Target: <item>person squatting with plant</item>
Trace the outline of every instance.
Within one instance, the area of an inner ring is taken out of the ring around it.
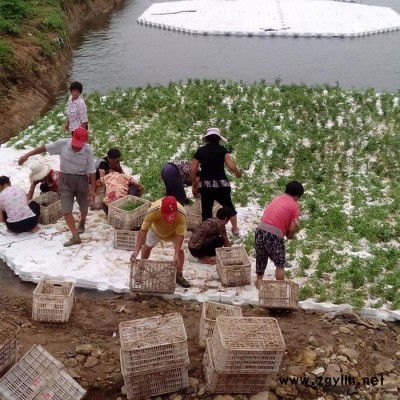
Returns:
[[[141,249],[141,259],[149,259],[152,249],[161,241],[172,242],[174,246],[174,262],[176,269],[176,283],[185,288],[190,287],[190,283],[183,277],[184,255],[183,245],[184,239],[187,229],[187,223],[186,214],[183,206],[177,202],[175,198],[171,196],[167,196],[152,203],[145,216],[140,230],[138,234],[135,248],[130,258],[132,262],[136,261]]]
[[[185,185],[190,186],[192,185],[191,175],[190,177],[191,171],[192,161],[188,160],[174,160],[164,164],[161,170],[161,175],[166,191],[165,195],[175,197],[180,204],[184,205],[188,205],[190,202],[186,195],[185,189]],[[196,175],[199,175],[199,171],[196,171]],[[197,176],[197,181],[200,178]]]
[[[140,197],[144,192],[144,187],[132,177],[128,175],[111,170],[109,173],[103,176],[97,180],[97,187],[105,187],[105,196],[103,200],[102,208],[105,213],[108,214],[108,204],[125,196],[129,194],[131,195]]]
[[[259,285],[263,278],[266,267],[269,259],[274,262],[276,268],[275,275],[276,280],[284,280],[285,276],[284,269],[286,261],[285,256],[285,249],[284,236],[288,239],[293,239],[298,229],[300,211],[298,201],[304,193],[304,189],[302,184],[296,181],[291,181],[286,186],[285,193],[274,198],[266,207],[260,222],[256,228],[255,237],[256,263],[256,287],[259,288]]]
[[[24,190],[17,186],[12,186],[9,177],[5,176],[0,176],[0,222],[5,222],[7,229],[11,232],[15,233],[32,232],[36,232],[40,229],[37,225],[39,221],[40,211],[40,205],[34,201],[28,202],[27,196]]]
[[[67,119],[64,126],[66,130],[72,134],[78,127],[88,129],[88,123],[87,108],[84,100],[81,95],[83,90],[83,85],[79,82],[72,82],[69,89],[70,93],[70,96],[66,105],[65,112]]]
[[[51,169],[49,165],[36,160],[31,163],[30,167],[31,171],[29,176],[29,180],[31,184],[27,196],[30,201],[33,197],[36,186],[40,183],[40,189],[41,193],[45,193],[51,191],[57,193],[58,191],[58,183],[61,172]]]
[[[54,142],[35,148],[19,158],[19,165],[23,164],[32,156],[47,152],[52,155],[56,154],[60,156],[60,173],[58,192],[60,196],[62,212],[67,225],[72,235],[71,239],[64,243],[65,247],[76,245],[81,243],[80,234],[85,232],[85,223],[88,211],[89,204],[88,200],[94,200],[96,184],[96,180],[95,167],[93,153],[91,146],[87,144],[88,138],[88,131],[80,127],[73,132],[72,138],[66,139],[60,139]],[[80,220],[77,228],[72,212],[75,197],[78,203],[80,211]],[[88,175],[90,180],[90,187],[89,184]]]
[[[224,146],[220,145],[220,141],[227,141],[223,136],[221,136],[219,128],[209,128],[202,139],[206,144],[198,149],[195,154],[192,163],[191,170],[192,190],[195,197],[201,195],[202,219],[204,221],[212,217],[212,208],[216,200],[221,206],[231,208],[236,212],[230,219],[232,226],[232,233],[239,236],[239,229],[237,225],[237,213],[232,202],[231,195],[231,187],[226,175],[224,166],[226,165],[231,172],[238,178],[242,177],[242,172],[237,168],[228,151]],[[196,179],[196,173],[201,166],[200,180]]]
[[[235,210],[227,207],[223,207],[218,210],[215,218],[210,218],[204,221],[198,226],[195,229],[188,243],[188,249],[192,256],[198,258],[200,263],[213,265],[216,264],[215,255],[216,257],[216,248],[223,247],[230,247],[230,243],[227,234],[225,225],[229,222],[231,217],[235,215]]]

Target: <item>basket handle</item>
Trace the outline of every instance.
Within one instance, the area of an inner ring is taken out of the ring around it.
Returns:
[[[52,286],[54,288],[61,288],[64,286],[61,284],[57,283],[53,283]]]

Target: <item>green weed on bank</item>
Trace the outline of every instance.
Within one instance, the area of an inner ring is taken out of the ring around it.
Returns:
[[[226,82],[191,80],[186,85],[174,84],[110,92],[105,96],[94,94],[86,98],[90,117],[91,141],[98,157],[104,155],[110,146],[119,146],[123,151],[125,164],[132,168],[133,174],[140,174],[148,199],[156,199],[164,193],[159,168],[171,158],[190,159],[201,144],[201,136],[209,126],[218,126],[228,139],[227,146],[244,174],[243,179],[230,178],[235,185],[233,197],[236,204],[243,206],[255,203],[262,207],[274,196],[281,193],[289,180],[295,179],[304,183],[306,193],[300,202],[302,210],[301,232],[296,240],[287,242],[288,259],[292,265],[290,276],[302,283],[301,297],[362,306],[400,308],[399,240],[400,234],[400,165],[400,145],[397,130],[400,125],[399,94],[376,93],[372,90],[363,91],[343,90],[337,87],[292,85],[256,83],[249,85]],[[63,106],[59,106],[11,141],[16,147],[34,146],[63,137]],[[253,232],[248,231],[241,239],[247,250],[253,255]],[[255,224],[262,215],[258,213],[253,216]]]

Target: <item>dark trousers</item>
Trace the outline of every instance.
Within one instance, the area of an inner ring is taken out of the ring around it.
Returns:
[[[40,206],[36,201],[32,201],[28,204],[30,209],[34,212],[35,216],[19,221],[11,223],[7,222],[7,214],[3,210],[4,219],[7,227],[11,232],[18,233],[28,232],[32,231],[32,229],[36,227],[38,223],[40,214]]]
[[[202,222],[209,218],[212,218],[212,211],[215,200],[223,207],[227,207],[235,209],[231,199],[231,187],[221,187],[219,188],[200,188],[199,191],[201,195],[202,217]],[[237,214],[235,210],[235,215]]]
[[[203,243],[201,247],[198,249],[190,248],[189,246],[189,250],[192,256],[197,258],[210,257],[215,256],[216,254],[216,248],[223,247],[224,241],[223,237],[219,236],[215,237],[213,237]]]
[[[162,168],[161,172],[161,176],[165,186],[166,192],[166,196],[171,196],[175,197],[178,202],[182,205],[184,205],[187,203],[187,199],[186,194],[184,188],[184,183],[178,169],[172,164],[166,163]]]

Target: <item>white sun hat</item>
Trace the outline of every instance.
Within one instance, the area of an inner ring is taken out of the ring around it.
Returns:
[[[221,140],[226,141],[228,140],[220,134],[220,129],[218,128],[212,127],[207,129],[207,133],[202,137],[203,142],[206,142],[207,140],[206,138],[209,136],[214,135],[218,136]]]
[[[31,171],[29,177],[30,182],[38,181],[42,179],[48,175],[51,169],[49,165],[36,160],[31,163],[30,167]]]

